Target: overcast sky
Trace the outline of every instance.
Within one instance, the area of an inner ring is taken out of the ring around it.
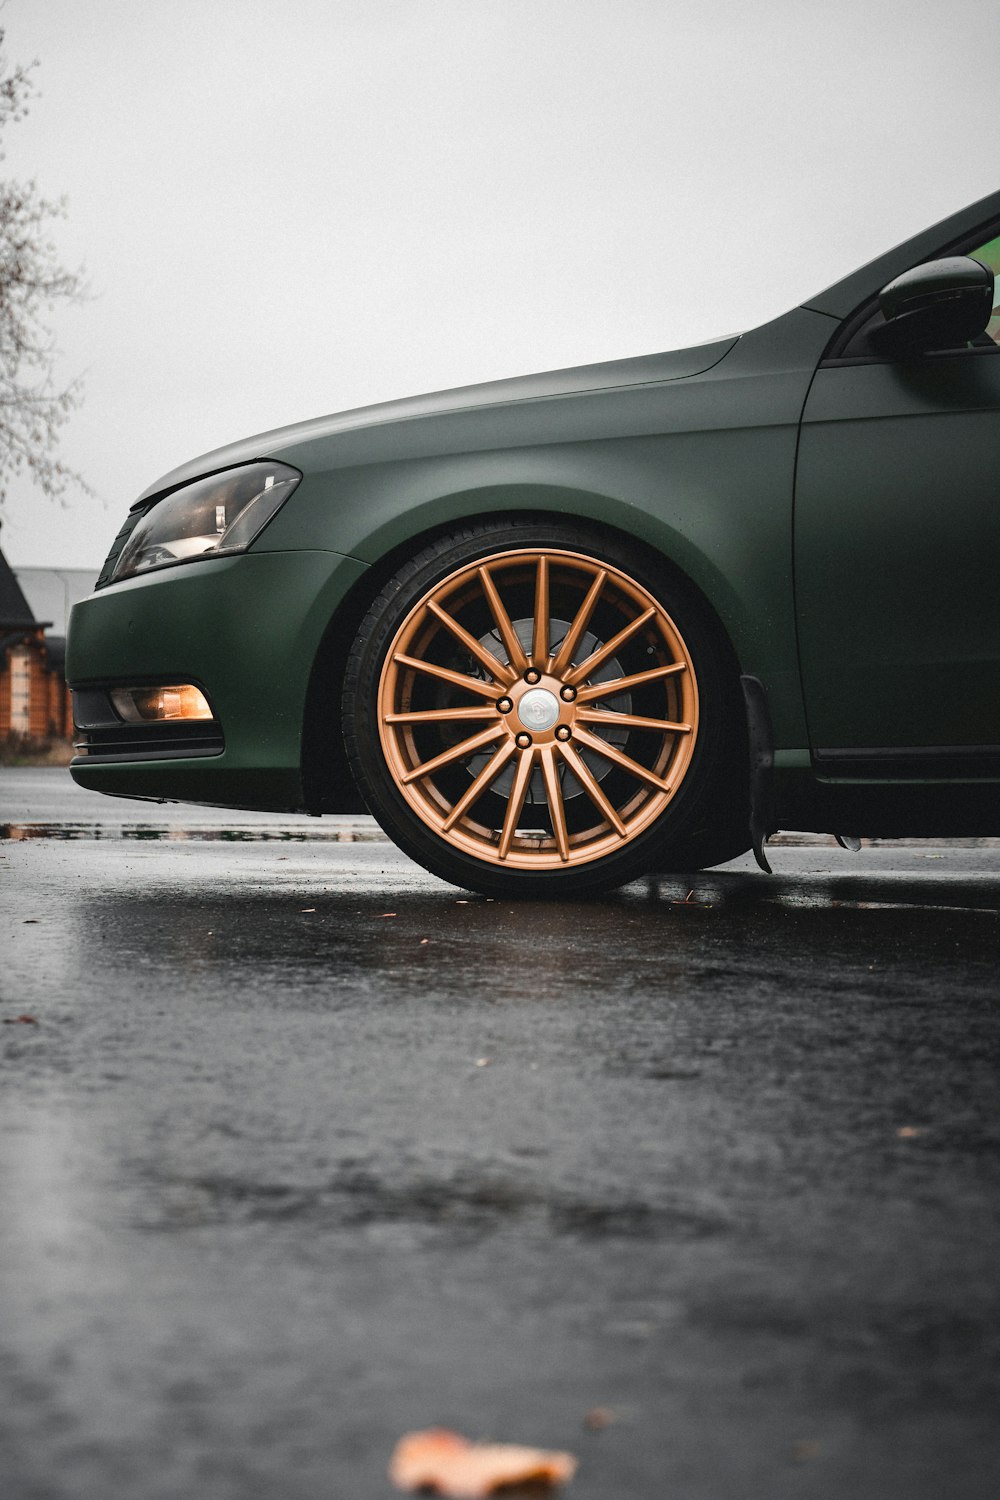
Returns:
[[[157,475],[204,450],[269,427],[382,399],[512,374],[663,350],[754,325],[792,306],[898,241],[996,187],[993,88],[1000,61],[1000,7],[992,0],[910,3],[878,0],[436,0],[9,0],[0,15],[9,60],[39,59],[37,98],[26,121],[8,131],[4,175],[36,178],[47,196],[67,195],[70,217],[54,233],[65,263],[85,266],[91,300],[53,316],[63,378],[84,376],[87,402],[65,430],[62,456],[85,474],[99,498],[53,505],[25,479],[8,502],[0,542],[13,565],[98,566],[127,507]]]

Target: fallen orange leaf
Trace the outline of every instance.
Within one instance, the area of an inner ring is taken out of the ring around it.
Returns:
[[[447,1429],[431,1429],[405,1435],[397,1445],[390,1462],[389,1477],[399,1488],[411,1491],[425,1489],[456,1500],[481,1500],[505,1486],[528,1483],[555,1486],[571,1479],[576,1469],[576,1459],[568,1453],[507,1444],[475,1443]]]

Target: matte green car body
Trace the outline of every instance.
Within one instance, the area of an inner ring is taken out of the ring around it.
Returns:
[[[751,332],[688,350],[510,380],[373,407],[270,432],[200,457],[156,482],[143,500],[252,459],[279,460],[302,472],[302,481],[245,555],[195,560],[107,585],[73,610],[67,667],[73,689],[176,680],[202,685],[225,732],[218,755],[137,760],[78,756],[71,773],[82,785],[113,794],[272,809],[352,810],[361,805],[344,758],[338,720],[343,664],[359,621],[387,578],[428,539],[478,519],[520,515],[580,518],[656,549],[692,581],[729,640],[741,675],[762,684],[764,746],[758,745],[771,826],[874,835],[1000,833],[1000,590],[996,587],[1000,534],[995,489],[1000,433],[1000,350],[977,350],[907,362],[829,359],[831,348],[892,277],[1000,224],[1000,192],[907,242],[799,308]]]

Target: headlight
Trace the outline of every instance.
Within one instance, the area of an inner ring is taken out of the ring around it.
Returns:
[[[245,551],[291,493],[302,477],[296,470],[276,462],[255,462],[191,482],[141,511],[124,544],[108,581],[116,581],[145,571],[209,556],[229,555]]]

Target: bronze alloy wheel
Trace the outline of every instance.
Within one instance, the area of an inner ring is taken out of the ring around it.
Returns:
[[[530,872],[564,871],[617,854],[655,824],[677,793],[692,763],[699,732],[699,694],[694,661],[675,622],[648,589],[611,562],[555,546],[527,546],[490,553],[464,564],[425,590],[408,611],[385,653],[377,688],[378,732],[386,766],[400,798],[434,836],[453,851],[504,870]]]

